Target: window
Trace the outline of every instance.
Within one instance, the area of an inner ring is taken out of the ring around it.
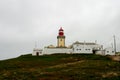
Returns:
[[[106,52],[109,53],[109,51]]]
[[[114,51],[111,52],[114,53]]]
[[[91,50],[89,49],[88,49],[89,51]]]
[[[77,51],[82,49],[76,49]]]

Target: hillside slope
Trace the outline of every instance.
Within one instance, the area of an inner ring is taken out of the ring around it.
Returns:
[[[108,57],[103,56],[95,55],[71,54],[57,54],[51,55],[37,56],[33,56],[30,54],[28,55],[23,55],[17,58],[1,61],[0,62],[0,80],[119,80],[120,76],[120,63],[115,61],[110,60]]]

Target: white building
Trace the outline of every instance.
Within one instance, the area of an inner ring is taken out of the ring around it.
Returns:
[[[34,56],[45,55],[53,54],[57,53],[61,53],[62,55],[62,53],[71,54],[93,54],[108,55],[115,55],[114,49],[112,48],[107,48],[104,50],[103,51],[103,46],[99,44],[92,42],[79,42],[77,41],[70,46],[68,47],[66,47],[65,42],[64,30],[61,28],[60,27],[59,32],[57,38],[57,46],[56,47],[52,45],[48,45],[50,46],[43,48],[45,49],[38,49],[34,48],[33,51],[32,55]]]
[[[115,55],[115,53],[114,48],[110,47],[106,48],[104,50],[96,51],[96,54],[103,55]]]
[[[104,52],[105,50],[105,55],[115,55],[115,53],[114,48],[110,47],[106,48],[105,49]]]
[[[77,42],[73,43],[73,48],[72,46],[73,53],[83,53],[87,54],[85,53],[89,54],[93,54],[94,52],[94,55],[96,51],[102,50],[102,45],[101,45],[94,43],[86,42],[88,43],[84,42],[80,42],[76,41]]]
[[[33,51],[32,55],[34,56],[38,56],[43,55],[43,50],[42,49],[34,48]]]

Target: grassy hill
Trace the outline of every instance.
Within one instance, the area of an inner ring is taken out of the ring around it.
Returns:
[[[51,55],[37,56],[33,56],[30,54],[28,55],[23,55],[17,58],[6,60],[0,61],[0,80],[119,80],[120,78],[120,63],[116,61],[112,61],[110,58],[103,56],[95,55],[71,54],[57,54]]]

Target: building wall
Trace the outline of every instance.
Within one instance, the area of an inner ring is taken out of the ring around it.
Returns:
[[[58,47],[65,47],[65,38],[58,38]]]
[[[57,39],[58,40],[57,43],[57,47],[65,47],[65,36],[58,36]]]
[[[110,48],[106,48],[105,51],[105,55],[115,55],[115,53],[114,48],[108,47]]]
[[[74,45],[73,48],[73,53],[93,53],[92,50],[92,48],[88,46],[82,45]]]
[[[61,53],[65,53],[69,54],[72,53],[72,49],[66,48],[44,48],[43,53],[44,54],[48,54]]]
[[[93,53],[93,49],[99,50],[98,49],[100,50],[101,49],[101,45],[84,45],[78,44],[74,44],[73,47],[72,51],[73,49],[73,53],[89,53],[89,54]]]

